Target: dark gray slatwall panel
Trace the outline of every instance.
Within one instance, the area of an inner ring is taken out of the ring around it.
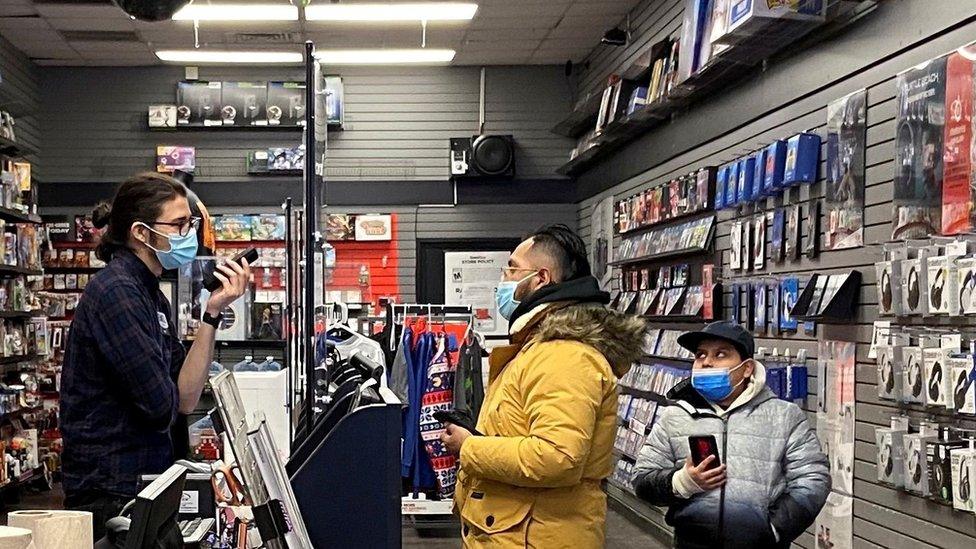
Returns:
[[[39,122],[40,98],[40,77],[38,68],[25,56],[0,35],[0,88],[0,109],[10,112],[15,118],[15,130],[17,141],[34,150],[39,149],[41,142],[41,134]],[[35,155],[27,158],[32,162],[32,174],[36,177],[41,177],[42,171]]]
[[[623,47],[615,47],[600,45],[582,62],[583,68],[580,74],[578,90],[583,94],[587,92],[598,91],[606,86],[606,80],[609,75],[623,70],[636,60],[639,55],[656,43],[672,35],[676,36],[680,31],[684,9],[685,0],[645,0],[632,10],[630,15],[632,35],[630,43]]]
[[[156,145],[196,145],[199,178],[224,179],[246,176],[245,157],[249,151],[300,144],[300,132],[147,132],[146,106],[174,102],[176,83],[184,76],[182,67],[153,67],[149,68],[52,68],[44,70],[44,161],[50,166],[49,179],[58,182],[119,180],[135,172],[154,168]],[[474,67],[343,68],[346,109],[344,131],[329,134],[330,176],[344,180],[443,180],[448,178],[448,141],[450,137],[470,136],[478,133],[480,70]],[[548,132],[569,100],[569,91],[560,70],[553,67],[494,67],[487,69],[487,129],[492,132],[513,134],[518,140],[519,177],[550,177],[573,145],[571,141]],[[303,79],[301,68],[215,68],[200,68],[201,80],[244,80]]]
[[[788,274],[837,273],[857,269],[864,276],[856,316],[851,325],[818,326],[820,338],[856,341],[856,427],[854,531],[854,547],[972,547],[976,539],[976,517],[877,484],[874,428],[887,425],[900,408],[877,398],[876,371],[873,359],[868,358],[873,320],[877,319],[876,284],[873,263],[882,259],[880,244],[890,237],[896,73],[971,41],[976,25],[971,23],[951,31],[934,33],[925,42],[852,77],[785,106],[771,108],[766,115],[651,168],[580,204],[578,213],[582,235],[589,236],[592,206],[605,196],[625,197],[705,165],[719,165],[752,151],[774,139],[809,130],[825,135],[826,104],[863,86],[868,89],[868,127],[865,214],[865,240],[868,245],[858,249],[822,253],[819,258],[774,264],[757,273],[724,273],[725,282],[782,276]],[[747,206],[743,212],[720,211],[715,241],[715,260],[727,266],[730,223],[785,204],[782,199],[769,199],[760,206]],[[757,338],[757,346],[804,349],[814,358],[817,353],[817,339],[801,332],[793,335],[768,334]],[[824,161],[821,162],[821,180],[813,185],[792,189],[786,203],[809,203],[824,196]],[[931,417],[931,411],[915,405],[905,408],[915,419]],[[798,547],[814,547],[810,530],[795,542]],[[816,382],[812,377],[807,410],[814,405]],[[976,417],[956,422],[965,427],[976,428]],[[725,315],[730,313],[731,297],[724,295]],[[809,238],[803,226],[802,247]],[[947,422],[953,416],[943,413],[938,415]],[[767,230],[767,251],[771,236]]]
[[[547,223],[563,223],[572,226],[576,226],[576,207],[572,205],[528,204],[524,205],[472,205],[449,208],[409,207],[328,208],[329,213],[363,214],[368,213],[396,213],[398,220],[397,248],[399,257],[398,275],[402,302],[409,303],[416,300],[417,239],[478,239],[517,238]],[[444,276],[440,272],[435,276]]]

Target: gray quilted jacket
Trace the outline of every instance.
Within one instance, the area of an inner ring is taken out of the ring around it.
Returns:
[[[653,504],[668,507],[667,522],[675,528],[676,546],[680,548],[771,548],[786,547],[814,522],[830,491],[829,463],[805,414],[796,404],[778,399],[765,385],[765,370],[759,364],[751,382],[757,384],[749,401],[721,415],[685,380],[667,394],[673,402],[662,410],[639,455],[632,477],[637,495]],[[686,499],[676,496],[672,486],[672,477],[682,467],[689,453],[688,437],[694,435],[714,435],[727,470],[728,481],[722,489],[698,494]]]

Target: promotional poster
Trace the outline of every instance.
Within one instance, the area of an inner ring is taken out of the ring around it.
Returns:
[[[825,393],[823,405],[818,413],[817,432],[829,460],[832,483],[832,491],[847,495],[853,494],[853,480],[855,429],[855,344],[850,342],[834,341],[820,341],[818,351],[821,363],[825,368]]]
[[[946,106],[944,164],[944,176],[942,200],[942,234],[953,235],[972,231],[976,224],[976,215],[973,210],[973,204],[976,199],[976,166],[973,161],[974,149],[973,135],[974,63],[976,56],[976,47],[970,46],[950,55],[947,61]]]
[[[799,279],[794,277],[784,279],[781,283],[782,300],[781,304],[780,323],[781,330],[788,331],[796,331],[798,327],[798,320],[792,316],[792,310],[799,296]]]
[[[943,150],[945,117],[946,71],[946,58],[942,57],[922,64],[897,76],[897,102],[892,240],[922,238],[939,232],[941,228],[943,169]]]
[[[862,89],[827,105],[827,172],[825,205],[827,211],[826,250],[836,250],[863,246],[864,212],[867,91]]]
[[[801,207],[798,203],[789,207],[786,220],[785,255],[787,260],[794,261],[799,259],[800,251],[800,237]]]

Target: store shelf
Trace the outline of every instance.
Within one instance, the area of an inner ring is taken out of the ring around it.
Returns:
[[[694,358],[686,358],[665,356],[661,355],[646,354],[641,358],[648,360],[661,361],[659,360],[678,362],[690,364],[694,362]]]
[[[23,267],[7,265],[0,265],[0,277],[7,276],[7,277],[14,276],[39,276],[43,275],[43,271],[28,269]]]
[[[105,267],[44,267],[44,274],[75,274],[96,273],[102,270]]]
[[[27,319],[32,317],[36,314],[26,311],[0,311],[0,319]],[[39,311],[36,315],[43,316]]]
[[[666,315],[662,316],[650,315],[639,315],[643,318],[652,322],[665,322],[663,323],[672,322],[681,322],[685,323],[692,322],[704,322],[703,318],[699,315]]]
[[[664,508],[651,505],[641,500],[627,488],[612,480],[607,480],[604,486],[604,490],[607,494],[611,504],[616,510],[621,511],[624,515],[633,520],[641,527],[650,532],[657,538],[670,544],[673,539],[673,531],[665,525],[664,520],[666,512]]]
[[[0,357],[0,365],[7,365],[16,364],[20,363],[27,362],[41,358],[40,356],[35,354],[36,355],[26,355],[6,357]]]
[[[619,260],[608,263],[612,266],[623,266],[632,265],[667,259],[671,259],[700,254],[708,252],[708,248],[698,247],[693,247],[659,253],[636,258]]]
[[[295,125],[276,125],[256,126],[244,125],[240,126],[234,125],[218,125],[216,126],[178,126],[174,128],[156,127],[149,127],[148,130],[152,132],[170,133],[189,132],[247,132],[251,131],[258,132],[282,132],[286,133],[291,132],[302,132],[305,126]],[[330,129],[334,128],[330,123]]]
[[[620,451],[616,449],[613,449],[612,454],[618,458],[626,459],[628,461],[636,463],[638,457]]]
[[[84,292],[84,288],[73,289],[69,289],[65,288],[63,289],[42,289],[38,292],[48,293],[63,294],[81,294]]]
[[[39,216],[27,214],[15,209],[3,207],[0,207],[0,219],[9,223],[22,223],[41,224],[42,222]]]
[[[22,157],[36,154],[36,151],[24,144],[0,137],[0,155],[15,157]]]
[[[651,400],[662,404],[669,402],[666,396],[660,394],[652,391],[643,390],[623,385],[619,385],[622,392],[648,400]]]
[[[292,170],[274,170],[252,171],[247,171],[248,175],[257,176],[280,177],[286,176],[291,177],[302,176],[304,172],[300,169],[296,169]]]
[[[247,349],[251,348],[266,349],[282,349],[286,347],[286,341],[282,340],[219,340],[215,342],[215,347],[233,349]],[[186,339],[182,341],[187,345],[192,345],[194,340]]]
[[[34,480],[44,474],[44,465],[37,468],[22,474],[20,477],[8,481],[0,486],[0,492],[4,492],[11,489],[17,488],[24,485],[29,482]]]
[[[576,137],[588,130],[595,127],[595,119],[598,114],[602,97],[603,89],[592,93],[580,102],[568,116],[551,129],[552,132],[566,137]]]
[[[653,230],[663,228],[681,221],[687,221],[699,217],[703,218],[715,214],[714,210],[710,205],[708,208],[675,216],[652,224],[648,224],[625,231],[618,232],[617,234],[622,237],[629,237]]]

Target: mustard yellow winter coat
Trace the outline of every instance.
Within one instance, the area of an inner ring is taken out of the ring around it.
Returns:
[[[624,374],[639,354],[644,322],[597,306],[560,303],[533,312],[532,320],[512,337],[512,345],[496,349],[490,357],[490,383],[478,423],[478,430],[486,436],[470,436],[462,446],[455,506],[461,517],[464,548],[513,548],[517,547],[595,549],[604,547],[606,499],[600,483],[612,473],[612,450],[616,429],[616,378]]]

